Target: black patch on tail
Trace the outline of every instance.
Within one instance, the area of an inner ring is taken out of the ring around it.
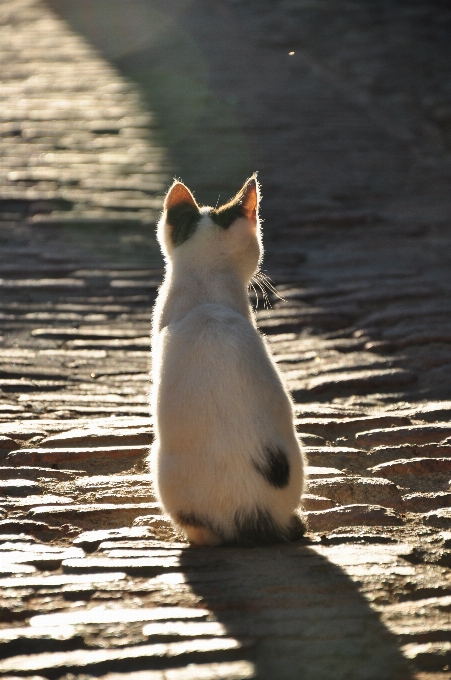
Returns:
[[[275,447],[265,447],[264,451],[265,455],[265,460],[264,464],[253,462],[255,468],[265,479],[268,483],[277,488],[283,488],[288,485],[290,477],[290,465],[287,457],[282,449]]]
[[[295,513],[290,519],[289,523],[286,527],[282,527],[277,524],[268,510],[257,508],[251,513],[236,512],[234,520],[235,528],[235,539],[228,541],[224,538],[221,528],[213,525],[208,520],[193,513],[177,512],[177,519],[181,526],[190,526],[209,529],[218,535],[223,537],[223,545],[248,547],[252,547],[299,540],[304,535],[306,528],[300,517]]]
[[[167,222],[172,228],[171,238],[174,246],[179,246],[188,240],[195,232],[201,215],[198,209],[193,205],[189,203],[180,203],[168,209],[166,218]]]
[[[291,519],[291,523],[288,530],[289,531],[288,538],[289,541],[295,541],[301,539],[304,535],[306,531],[306,526],[305,524],[299,515],[295,513]]]
[[[235,203],[230,205],[220,208],[212,210],[210,214],[211,217],[214,222],[223,229],[226,229],[237,219],[244,216],[243,206],[239,203]]]
[[[191,526],[201,528],[210,528],[210,524],[205,520],[199,517],[194,513],[177,512],[177,518],[179,522],[182,526]]]
[[[258,508],[253,512],[244,516],[241,512],[235,514],[236,537],[232,544],[242,546],[255,547],[261,545],[266,545],[297,540],[303,536],[305,529],[301,519],[298,515],[293,515],[288,526],[284,528],[280,527],[274,520],[268,511]]]

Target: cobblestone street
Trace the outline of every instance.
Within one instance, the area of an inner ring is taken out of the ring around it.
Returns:
[[[0,678],[6,680],[411,680],[451,679],[451,404],[451,10],[445,1],[229,0],[0,0]],[[202,203],[228,200],[255,169],[262,184],[266,254],[263,268],[278,286],[269,311],[252,291],[260,331],[265,333],[294,397],[297,429],[308,458],[309,487],[303,501],[309,532],[303,542],[253,549],[188,547],[160,511],[144,461],[154,434],[148,408],[151,310],[164,269],[154,233],[164,194],[174,175],[186,182]]]

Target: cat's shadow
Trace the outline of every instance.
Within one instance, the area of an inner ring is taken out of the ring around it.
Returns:
[[[274,680],[408,680],[414,677],[394,635],[388,630],[345,571],[321,555],[307,541],[294,544],[252,549],[226,547],[220,548],[186,548],[179,559],[186,583],[198,598],[199,606],[210,609],[212,619],[222,624],[224,636],[243,642],[243,647],[234,653],[234,659],[244,660],[253,665],[255,678]]]

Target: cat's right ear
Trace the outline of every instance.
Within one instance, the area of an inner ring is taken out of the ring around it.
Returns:
[[[195,231],[201,215],[199,207],[189,189],[181,182],[175,181],[169,190],[165,198],[164,205],[164,213],[158,231],[159,240],[161,245],[165,244],[167,253],[173,247],[181,245],[193,235]]]

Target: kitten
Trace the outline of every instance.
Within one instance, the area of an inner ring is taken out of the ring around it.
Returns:
[[[239,544],[254,545],[298,538],[303,534],[303,525],[295,510],[299,504],[304,485],[304,462],[293,424],[292,403],[264,338],[259,334],[248,296],[248,286],[262,259],[263,247],[258,213],[260,197],[258,181],[253,175],[230,202],[219,208],[199,207],[190,191],[181,182],[175,181],[166,196],[157,234],[166,262],[165,278],[158,295],[153,314],[153,386],[152,405],[155,427],[155,440],[150,457],[157,494],[165,510],[191,543],[199,545]]]

